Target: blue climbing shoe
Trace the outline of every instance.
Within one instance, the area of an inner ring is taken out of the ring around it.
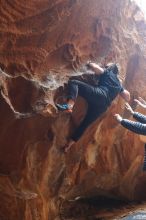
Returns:
[[[56,104],[56,107],[59,108],[57,109],[61,111],[72,112],[72,110],[73,106],[69,104],[65,103],[67,104]]]

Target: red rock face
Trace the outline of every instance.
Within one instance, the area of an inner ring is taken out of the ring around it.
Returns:
[[[78,197],[105,196],[121,199],[132,200],[146,199],[145,187],[146,181],[146,175],[141,171],[144,148],[138,136],[124,129],[114,121],[113,114],[118,112],[128,116],[124,109],[124,104],[121,99],[117,98],[106,114],[90,126],[78,142],[67,154],[63,154],[60,150],[66,143],[73,129],[73,118],[77,125],[83,116],[86,102],[79,99],[72,117],[64,113],[57,114],[54,105],[54,100],[58,99],[64,92],[62,88],[58,89],[69,77],[83,73],[82,65],[89,59],[103,64],[109,61],[121,63],[121,75],[124,85],[131,93],[131,103],[134,107],[133,99],[139,95],[146,99],[146,91],[145,87],[146,59],[145,49],[146,41],[146,25],[140,11],[136,5],[127,0],[97,0],[60,0],[56,1],[46,0],[30,1],[2,0],[0,4],[0,73],[1,85],[0,110],[0,219],[5,220],[55,220],[60,219],[60,204],[64,201]]]

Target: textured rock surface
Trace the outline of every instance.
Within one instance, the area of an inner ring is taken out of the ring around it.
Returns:
[[[115,61],[121,64],[121,75],[125,86],[131,92],[132,98],[131,104],[133,105],[133,98],[140,95],[146,98],[146,91],[145,87],[146,79],[146,24],[138,7],[133,3],[127,0],[79,0],[33,0],[29,1],[15,0],[0,0],[0,81],[1,85],[0,108],[0,220],[59,220],[60,207],[65,210],[68,205],[61,205],[63,200],[69,200],[78,197],[104,196],[130,200],[146,199],[146,174],[142,173],[141,169],[143,158],[143,145],[137,136],[125,130],[115,122],[112,115],[118,111],[128,117],[127,113],[123,109],[124,104],[120,98],[115,101],[107,113],[90,127],[74,147],[65,155],[60,151],[60,147],[64,146],[73,129],[73,121],[70,115],[56,113],[54,102],[63,92],[62,88],[56,91],[70,76],[82,74],[82,65],[89,59],[104,63],[108,61]],[[83,107],[86,103],[82,100],[78,100],[79,105],[76,106],[73,116],[76,124],[80,121],[84,114]]]

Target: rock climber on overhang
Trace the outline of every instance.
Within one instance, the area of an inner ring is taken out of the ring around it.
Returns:
[[[116,64],[112,63],[107,64],[104,69],[97,64],[93,62],[89,62],[88,64],[87,62],[87,67],[92,70],[95,74],[100,75],[98,86],[94,86],[90,85],[87,83],[77,80],[69,80],[68,83],[68,90],[69,90],[67,103],[63,104],[59,104],[57,103],[56,105],[59,110],[65,111],[72,112],[76,99],[78,95],[82,97],[87,101],[88,105],[88,109],[84,119],[76,130],[72,136],[70,141],[66,147],[65,151],[71,147],[76,141],[78,141],[81,136],[84,132],[87,127],[98,118],[106,111],[118,94],[126,101],[128,102],[130,99],[130,94],[127,90],[123,88],[120,82],[118,66]]]

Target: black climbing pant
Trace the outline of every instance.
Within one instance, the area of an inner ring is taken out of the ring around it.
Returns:
[[[76,141],[79,139],[87,127],[94,121],[103,113],[106,111],[108,106],[107,101],[106,95],[102,89],[99,89],[101,88],[97,86],[93,86],[83,82],[76,80],[71,80],[68,82],[69,94],[69,99],[73,99],[74,100],[76,99],[78,95],[82,97],[87,101],[88,105],[88,109],[86,115],[84,119],[74,133],[72,137],[73,140]]]
[[[146,143],[144,146],[144,160],[143,167],[143,171],[146,171]]]

